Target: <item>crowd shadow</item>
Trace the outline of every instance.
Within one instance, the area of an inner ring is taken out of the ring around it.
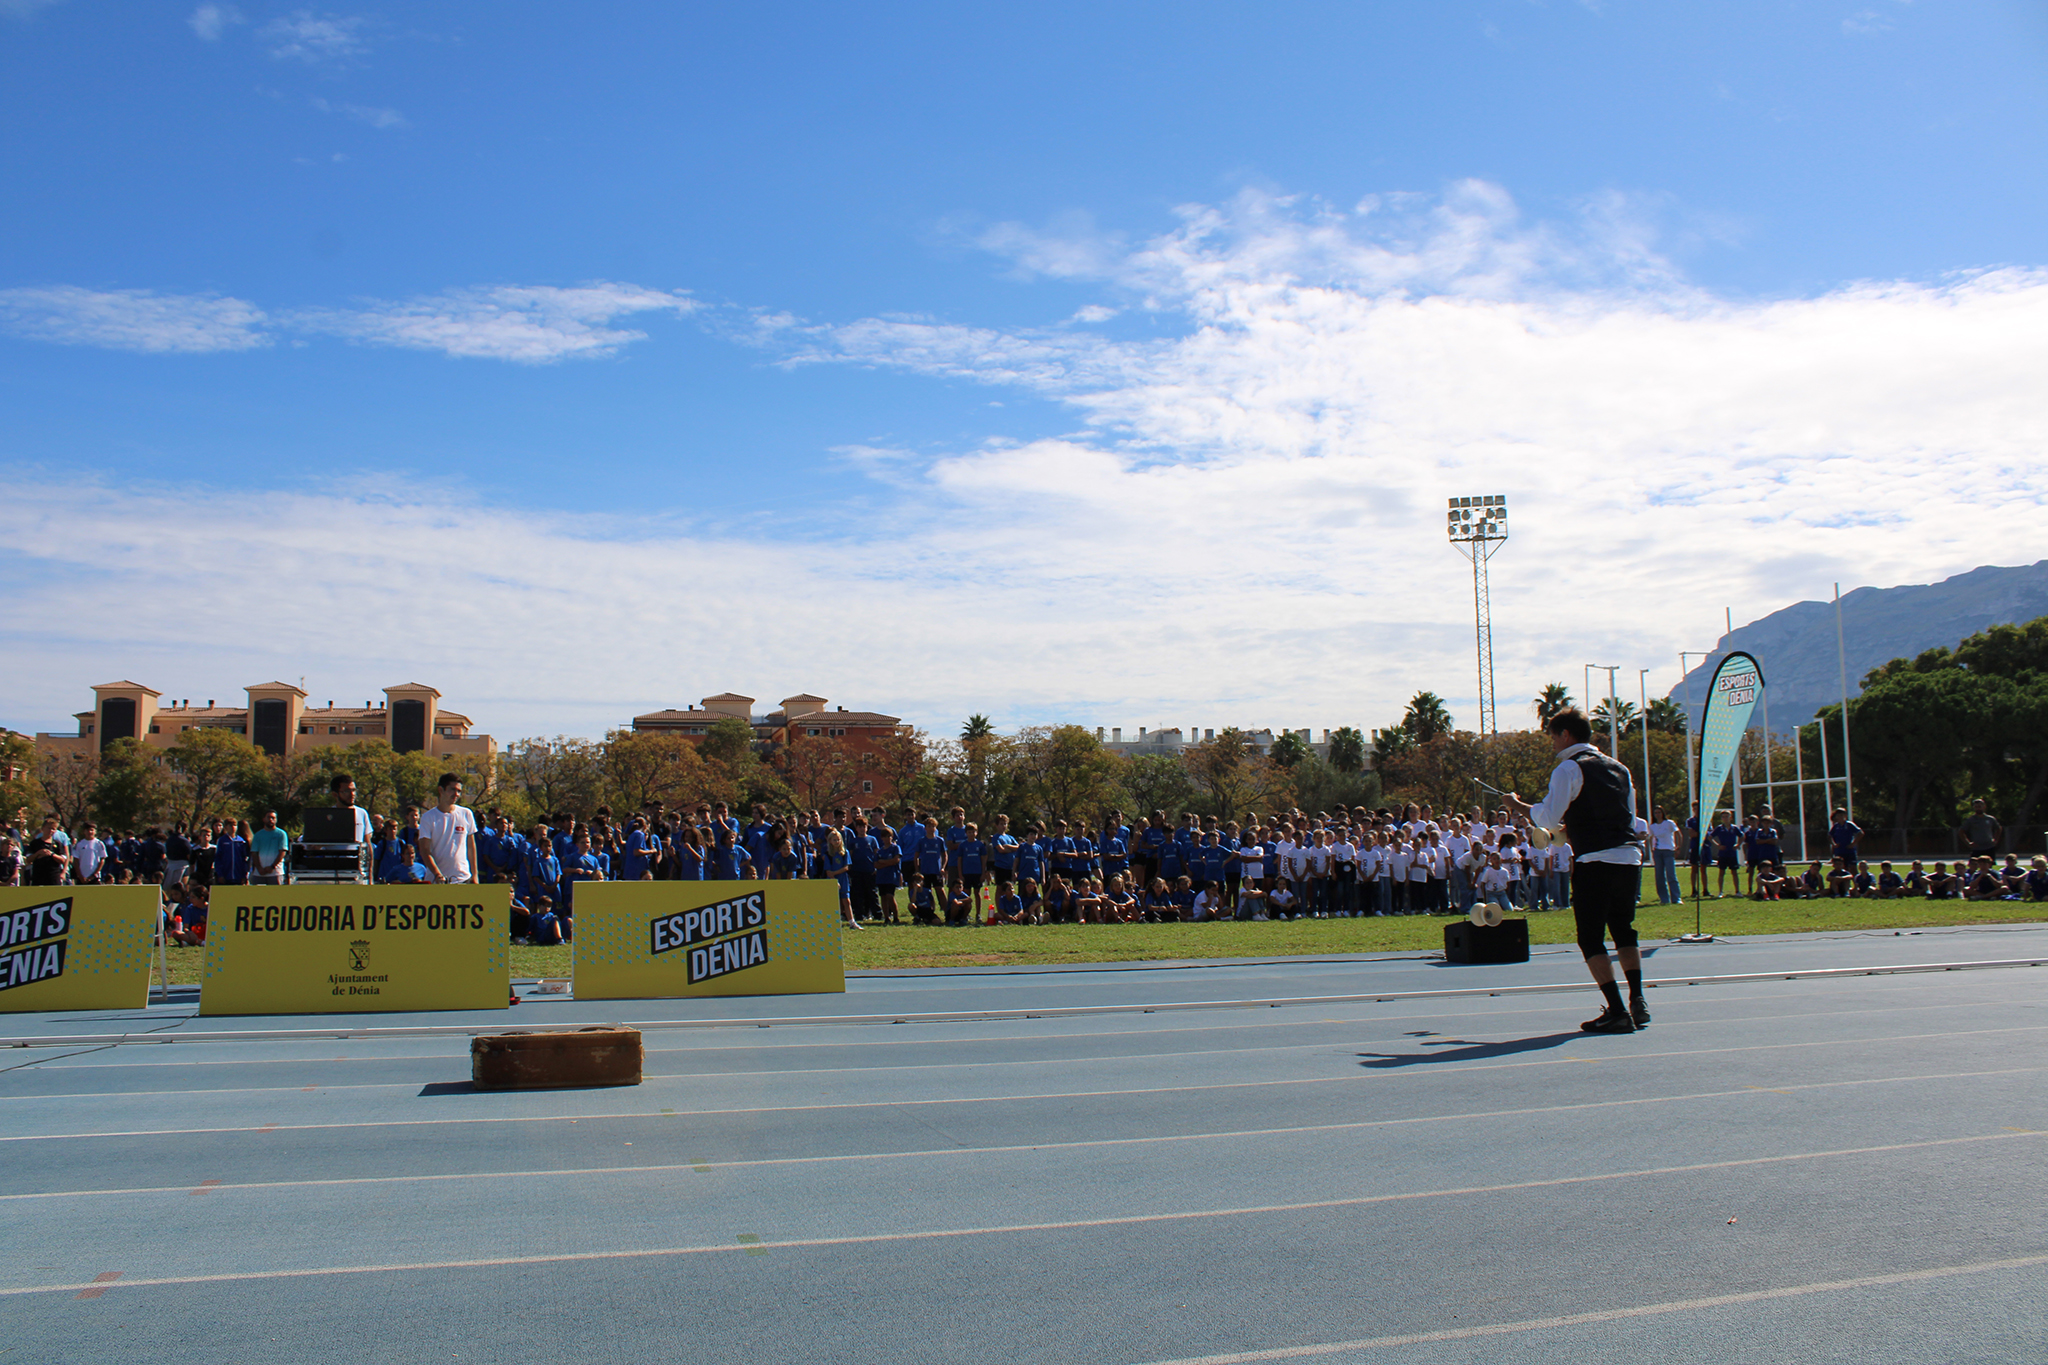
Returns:
[[[1581,1030],[1497,1042],[1474,1043],[1461,1039],[1449,1038],[1423,1043],[1423,1047],[1445,1049],[1440,1051],[1405,1054],[1360,1053],[1362,1068],[1388,1069],[1423,1064],[1484,1060],[1555,1048],[1572,1039],[1585,1036]]]

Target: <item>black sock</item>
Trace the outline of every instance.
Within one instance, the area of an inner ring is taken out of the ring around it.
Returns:
[[[1618,1012],[1626,1009],[1617,983],[1609,982],[1600,983],[1600,989],[1607,1001],[1610,1008]]]
[[[1643,997],[1642,972],[1639,967],[1638,969],[1625,969],[1625,975],[1629,989],[1631,999],[1639,999]]]

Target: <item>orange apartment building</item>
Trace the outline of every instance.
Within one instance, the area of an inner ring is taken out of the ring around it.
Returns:
[[[755,715],[755,699],[738,694],[726,693],[702,699],[698,708],[664,710],[636,716],[631,724],[634,733],[679,733],[700,742],[712,724],[725,717],[747,722],[757,743],[774,749],[805,738],[827,738],[839,741],[858,764],[860,756],[874,754],[883,740],[912,733],[899,716],[829,707],[828,699],[806,693],[784,698],[775,710]],[[887,799],[895,794],[888,781],[870,770],[859,782],[861,796]]]
[[[246,688],[242,706],[219,706],[212,698],[199,706],[186,699],[163,702],[158,690],[127,680],[94,686],[95,708],[78,714],[76,735],[37,734],[36,746],[49,751],[96,751],[117,739],[130,738],[152,747],[169,747],[183,731],[199,728],[225,729],[245,736],[267,754],[288,755],[330,745],[344,745],[367,739],[383,739],[399,752],[425,752],[434,756],[493,755],[497,747],[491,735],[471,735],[471,718],[440,707],[440,693],[430,686],[412,683],[385,688],[383,705],[309,707],[305,690],[279,681]]]

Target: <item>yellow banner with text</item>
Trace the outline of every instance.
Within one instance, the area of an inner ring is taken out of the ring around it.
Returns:
[[[780,880],[760,882],[639,881],[580,884],[575,895],[573,989],[576,999],[652,998],[844,992],[845,986],[837,882],[830,880]]]
[[[509,888],[502,884],[386,886],[298,884],[284,887],[216,886],[210,906],[200,1002],[201,1014],[293,1014],[506,1008],[509,1000]]]
[[[147,886],[0,887],[0,1012],[139,1008],[147,1005],[156,926],[161,900],[158,888]]]

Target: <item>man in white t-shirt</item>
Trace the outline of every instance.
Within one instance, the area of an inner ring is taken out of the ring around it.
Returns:
[[[437,786],[437,806],[421,814],[418,854],[436,883],[466,883],[475,880],[477,863],[476,844],[477,822],[473,811],[458,804],[462,793],[462,782],[457,774],[449,773],[441,777]]]
[[[1668,818],[1662,807],[1654,807],[1648,831],[1658,897],[1661,904],[1678,904],[1683,901],[1676,871],[1676,855],[1679,830],[1678,823]]]
[[[73,843],[72,850],[74,880],[80,884],[95,882],[104,863],[107,851],[105,843],[98,838],[96,825],[88,824],[85,828],[83,837]]]

